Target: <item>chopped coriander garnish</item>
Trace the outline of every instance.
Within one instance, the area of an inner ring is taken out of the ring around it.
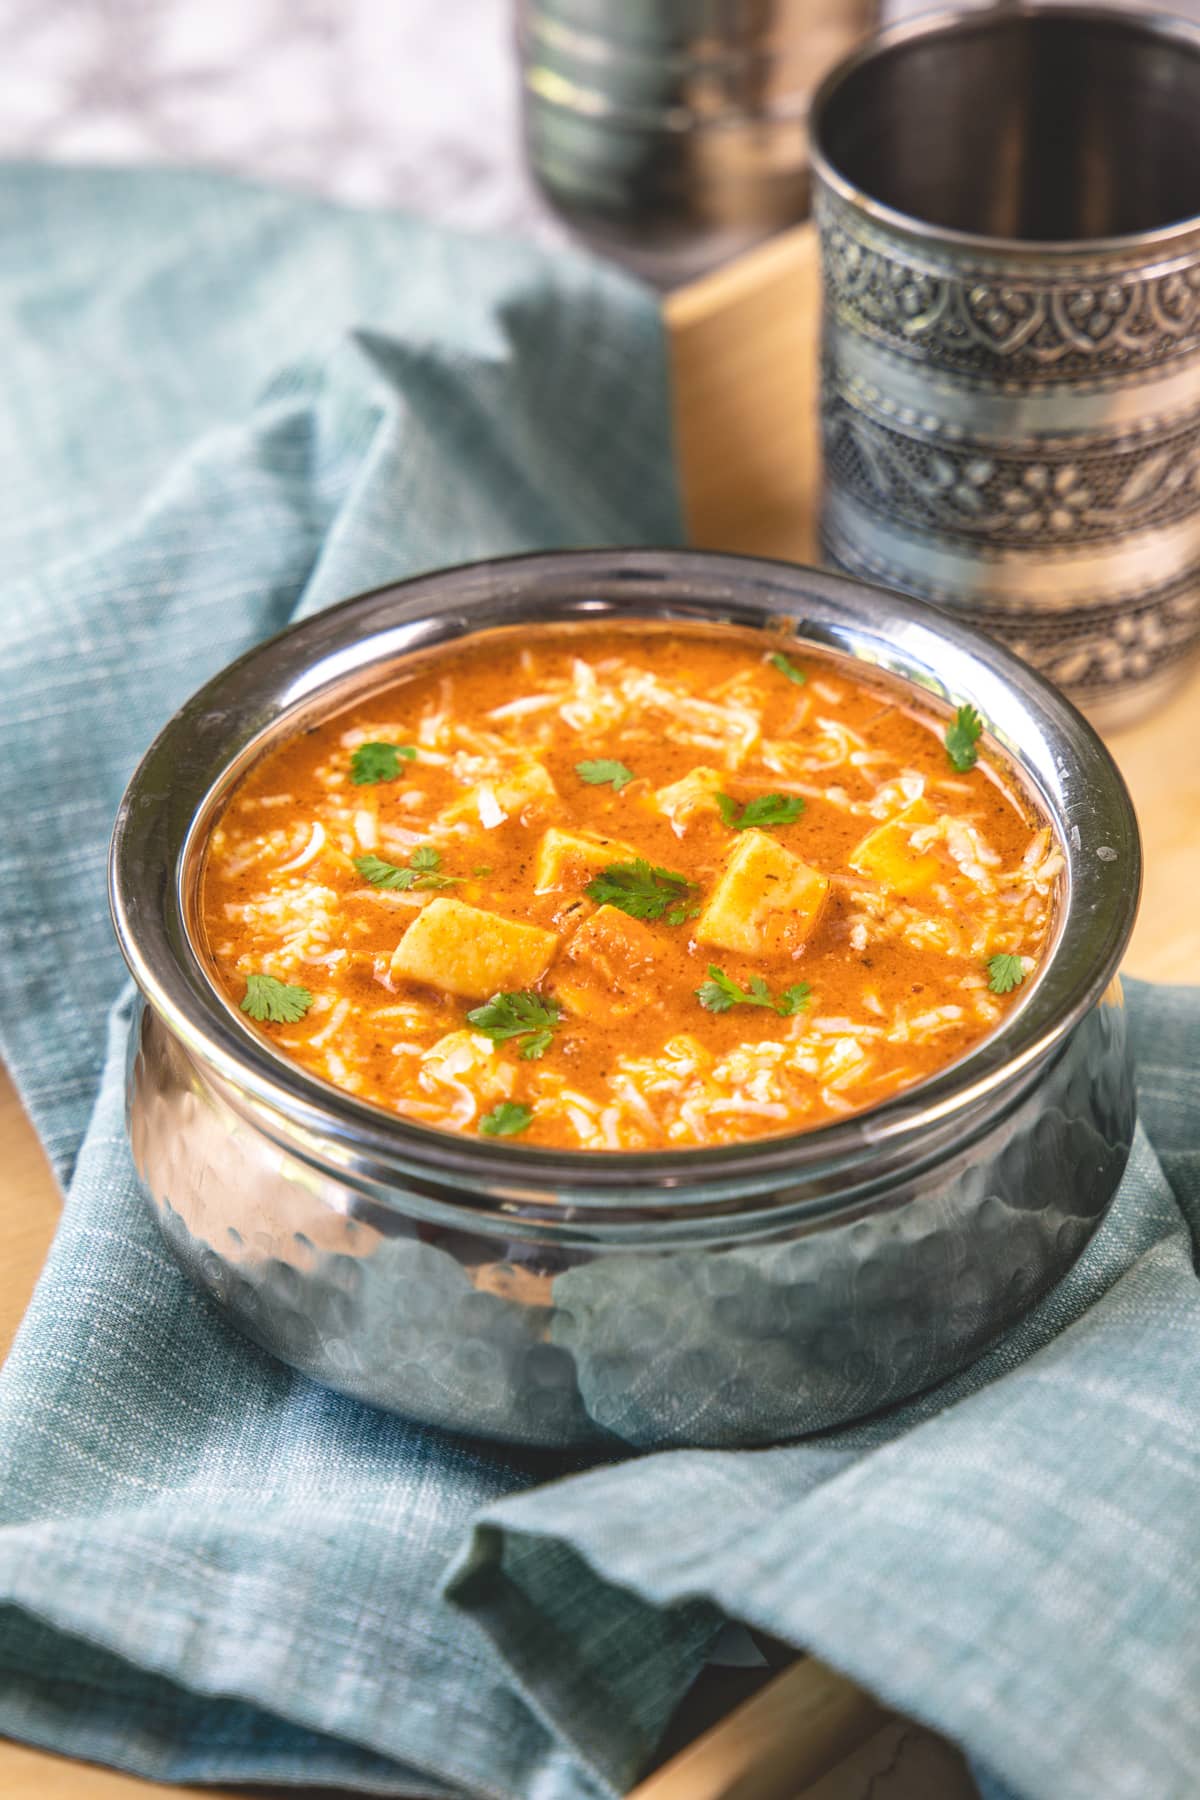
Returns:
[[[1024,981],[1026,972],[1021,957],[1011,954],[1001,953],[991,957],[987,964],[989,990],[998,995],[1007,995]]]
[[[714,1013],[723,1013],[740,1004],[771,1008],[782,1016],[792,1016],[806,1009],[810,999],[811,989],[805,981],[787,987],[777,999],[773,999],[763,978],[757,975],[751,977],[747,988],[743,988],[717,966],[709,965],[709,978],[695,991],[702,1007]]]
[[[614,792],[618,793],[635,778],[634,773],[623,763],[617,760],[605,758],[581,761],[575,765],[575,771],[584,782],[590,785],[610,784]]]
[[[751,799],[738,816],[738,802],[724,792],[715,795],[724,825],[734,830],[742,830],[753,827],[764,828],[793,823],[806,808],[803,797],[769,793]]]
[[[540,1058],[550,1046],[554,1030],[561,1021],[561,1010],[554,1000],[541,997],[530,989],[496,994],[487,1003],[468,1012],[467,1019],[472,1028],[499,1043],[516,1038],[524,1039],[519,1052],[523,1059]]]
[[[377,741],[361,744],[352,754],[350,768],[352,782],[357,785],[371,784],[397,779],[401,772],[401,761],[416,759],[418,753],[416,747]]]
[[[256,1021],[289,1024],[298,1022],[313,1004],[313,994],[302,986],[286,984],[267,974],[253,973],[246,976],[246,993],[240,1008]]]
[[[358,873],[373,885],[385,889],[409,889],[416,878],[416,871],[409,867],[401,867],[373,854],[367,854],[354,859],[354,865]]]
[[[776,652],[767,658],[768,664],[786,677],[789,681],[797,685],[803,685],[807,679],[807,673],[790,661],[787,656],[780,652]]]
[[[414,849],[407,867],[398,866],[371,853],[354,859],[354,865],[359,874],[374,886],[386,890],[439,890],[459,883],[461,879],[437,873],[441,860],[439,852],[430,845],[421,845]]]
[[[680,905],[672,908],[665,916],[666,924],[676,926],[696,918],[702,909],[698,903],[690,906]]]
[[[637,919],[658,920],[671,909],[668,923],[682,923],[681,904],[696,885],[686,877],[638,858],[631,861],[608,864],[587,886],[584,893],[600,905],[609,904]]]
[[[490,875],[493,871],[491,865],[480,865],[472,871],[474,877],[485,877]]]
[[[958,708],[954,719],[946,729],[945,746],[952,766],[960,773],[967,772],[975,765],[977,758],[976,744],[982,733],[983,723],[976,709],[971,704],[964,704]]]
[[[775,1009],[783,1016],[792,1016],[807,1009],[811,996],[811,989],[808,983],[802,981],[788,986],[782,993]]]
[[[716,966],[709,965],[710,980],[705,982],[695,991],[702,1007],[710,1012],[723,1013],[740,1003],[770,1005],[769,996],[761,978],[755,977],[754,981],[759,983],[762,989],[761,995],[746,991]]]
[[[505,1100],[498,1103],[491,1112],[479,1118],[478,1130],[481,1134],[491,1136],[512,1136],[524,1131],[530,1124],[533,1116],[531,1108],[523,1104]]]

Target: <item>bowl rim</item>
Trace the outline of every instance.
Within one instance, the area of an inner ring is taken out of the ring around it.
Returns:
[[[1078,4],[1073,0],[1010,0],[1003,6],[925,12],[877,31],[834,65],[817,86],[809,108],[809,153],[813,176],[858,215],[935,253],[939,248],[985,262],[999,258],[1052,265],[1056,279],[1066,272],[1057,264],[1076,264],[1084,274],[1091,258],[1137,256],[1143,264],[1200,250],[1200,213],[1143,231],[1074,239],[1011,238],[938,225],[875,198],[841,172],[824,142],[828,112],[840,89],[862,68],[913,43],[946,36],[966,37],[1024,20],[1068,20],[1073,26],[1106,25],[1187,47],[1200,63],[1200,24],[1170,13],[1096,3]]]
[[[366,1180],[467,1184],[473,1205],[482,1193],[520,1202],[570,1198],[583,1209],[656,1192],[680,1207],[690,1194],[762,1192],[770,1183],[913,1151],[935,1130],[953,1129],[1021,1088],[1092,1008],[1115,974],[1135,920],[1141,880],[1140,838],[1132,804],[1116,764],[1092,727],[1062,694],[1000,644],[926,604],[851,578],[787,562],[701,550],[605,549],[541,552],[475,561],[385,584],[295,623],[229,663],[184,702],[156,737],[130,780],[114,825],[109,858],[109,901],[120,951],[147,1003],[191,1055],[250,1105],[260,1125],[314,1162]],[[1067,859],[1065,897],[1051,955],[1021,1006],[956,1063],[863,1112],[802,1132],[694,1149],[603,1152],[549,1149],[438,1131],[365,1103],[306,1071],[246,1028],[218,993],[187,926],[188,882],[194,887],[197,843],[244,767],[306,717],[329,713],[356,674],[364,690],[383,684],[401,657],[477,630],[575,618],[744,624],[855,658],[952,706],[970,700],[1041,801]],[[915,664],[930,673],[919,682],[903,671]],[[1037,761],[1030,763],[1029,734],[1039,734]]]

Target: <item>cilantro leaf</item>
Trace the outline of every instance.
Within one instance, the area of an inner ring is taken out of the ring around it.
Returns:
[[[675,926],[694,919],[698,916],[702,908],[698,903],[690,906],[679,905],[672,908],[665,916],[665,921],[668,925]]]
[[[727,794],[717,793],[716,798],[723,822],[729,828],[738,831],[753,827],[764,828],[793,823],[806,808],[803,797],[769,793],[756,797],[746,804],[739,818],[737,801]]]
[[[793,663],[782,652],[776,652],[767,658],[768,664],[786,677],[789,681],[797,685],[803,685],[807,680],[807,673]]]
[[[695,886],[688,878],[650,863],[641,857],[631,861],[609,864],[585,887],[586,895],[601,905],[610,904],[632,917],[645,920],[658,920],[672,907],[670,922],[675,922],[680,903]]]
[[[593,785],[609,784],[616,794],[637,777],[623,762],[606,758],[581,761],[575,765],[575,771],[586,784]]]
[[[532,1121],[532,1110],[526,1105],[505,1100],[498,1103],[491,1112],[479,1118],[478,1130],[481,1134],[491,1136],[512,1136],[524,1131]]]
[[[793,1016],[807,1009],[811,998],[811,989],[809,983],[801,981],[786,988],[776,1003],[776,1011],[783,1016]]]
[[[524,1038],[519,1054],[525,1059],[540,1058],[550,1047],[554,1030],[561,1021],[561,1009],[554,1000],[542,997],[531,990],[496,993],[487,1003],[468,1012],[467,1019],[472,1028],[496,1042]]]
[[[354,865],[359,874],[374,886],[386,890],[440,890],[460,883],[461,878],[451,877],[435,872],[441,863],[440,853],[430,845],[421,845],[414,849],[407,867],[396,865],[371,853],[354,859]]]
[[[992,957],[987,964],[989,990],[998,995],[1004,995],[1010,993],[1024,981],[1026,972],[1021,958],[1016,955],[1001,953]]]
[[[975,765],[977,758],[976,744],[982,733],[983,723],[976,709],[968,703],[958,708],[954,719],[945,731],[945,745],[949,759],[955,770],[961,773],[969,771]]]
[[[709,979],[696,990],[696,995],[704,1009],[714,1013],[724,1013],[743,1000],[743,993],[739,986],[715,965],[709,965]]]
[[[782,1016],[791,1016],[807,1008],[811,991],[807,983],[801,982],[786,988],[778,999],[772,999],[766,981],[759,975],[752,976],[746,988],[742,987],[717,966],[710,965],[708,971],[710,978],[695,991],[702,1007],[711,1012],[724,1013],[736,1005],[751,1005],[770,1008]]]
[[[411,885],[414,890],[439,891],[461,883],[462,878],[448,876],[440,873],[420,872],[416,865],[414,865],[415,878]]]
[[[357,747],[352,754],[350,768],[352,782],[357,785],[371,784],[397,779],[401,772],[401,760],[414,760],[418,754],[415,747],[372,740]]]
[[[246,993],[240,1008],[256,1021],[289,1024],[298,1022],[313,1004],[313,994],[303,986],[286,984],[267,974],[253,973],[246,977]]]
[[[387,890],[406,890],[412,886],[417,874],[412,868],[395,865],[373,854],[368,854],[354,859],[354,865],[358,873],[374,886]]]

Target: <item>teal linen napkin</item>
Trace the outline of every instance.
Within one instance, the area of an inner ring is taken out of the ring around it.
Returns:
[[[299,612],[420,567],[526,546],[677,537],[660,325],[647,296],[598,266],[204,178],[24,171],[0,173],[0,311],[7,349],[0,429],[7,493],[0,595],[0,1042],[68,1192],[61,1230],[0,1385],[0,1731],[167,1779],[325,1782],[385,1794],[591,1800],[630,1785],[728,1615],[812,1648],[966,1744],[990,1783],[1034,1800],[1193,1796],[1199,1767],[1200,1303],[1191,1244],[1200,1203],[1200,993],[1133,988],[1145,1125],[1114,1211],[1070,1277],[969,1372],[889,1416],[773,1451],[665,1454],[589,1465],[450,1439],[330,1395],[243,1343],[180,1278],[134,1188],[120,1098],[129,1005],[103,911],[103,852],[111,816],[136,755],[180,699],[231,654]]]

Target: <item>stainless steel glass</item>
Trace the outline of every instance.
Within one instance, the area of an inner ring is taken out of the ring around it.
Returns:
[[[520,558],[438,573],[366,596],[300,624],[232,665],[182,708],[147,754],[124,799],[114,834],[110,881],[117,936],[146,1002],[130,1060],[129,1114],[136,1165],[164,1232],[185,1268],[250,1336],[295,1366],[344,1391],[442,1426],[529,1443],[730,1444],[769,1442],[871,1410],[933,1382],[968,1359],[1069,1267],[1107,1208],[1129,1153],[1135,1103],[1115,971],[1136,912],[1141,866],[1136,822],[1118,772],[1089,726],[1057,693],[997,645],[921,606],[842,578],[780,564],[686,552],[603,551]],[[382,681],[406,653],[480,630],[535,632],[543,622],[612,618],[782,631],[919,684],[934,699],[973,702],[1039,796],[1062,839],[1069,872],[1052,956],[1002,1030],[934,1079],[869,1112],[806,1134],[698,1152],[574,1154],[437,1133],[361,1104],[271,1051],[215,991],[197,944],[197,880],[206,834],[232,783],[269,742]]]
[[[1200,32],[1186,22],[1088,6],[1006,6],[972,14],[932,16],[884,33],[832,72],[812,104],[812,154],[824,281],[822,412],[825,467],[823,546],[830,561],[965,614],[1040,667],[1108,725],[1146,711],[1181,673],[1200,641]]]
[[[689,279],[807,214],[809,195],[806,118],[809,99],[822,74],[876,23],[877,0],[581,0],[518,0],[518,37],[526,145],[531,170],[551,204],[590,242],[662,285]]]

